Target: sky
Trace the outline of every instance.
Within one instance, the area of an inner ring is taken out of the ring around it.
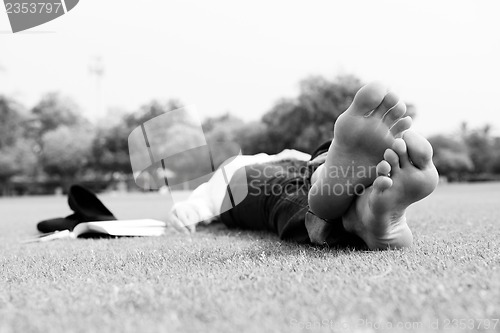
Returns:
[[[60,18],[22,33],[12,34],[6,12],[0,10],[0,93],[13,97],[27,107],[32,107],[46,92],[59,91],[77,102],[87,117],[100,122],[107,110],[133,111],[152,99],[178,98],[184,105],[195,104],[201,117],[214,116],[229,112],[248,121],[259,119],[279,98],[297,96],[299,80],[311,75],[321,75],[331,79],[340,74],[354,74],[365,82],[376,80],[386,83],[406,101],[415,105],[418,111],[413,128],[425,135],[456,132],[461,122],[466,121],[473,126],[492,125],[495,132],[500,134],[500,21],[498,17],[500,2],[496,0],[466,1],[406,1],[402,0],[300,1],[232,1],[228,0],[194,1],[185,0],[177,1],[81,0],[75,8]],[[88,69],[99,62],[104,74],[99,79]]]

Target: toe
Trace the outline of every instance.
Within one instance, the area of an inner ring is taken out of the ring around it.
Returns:
[[[391,167],[390,163],[384,160],[377,165],[376,170],[378,176],[382,175],[384,176],[388,176],[391,171]]]
[[[393,182],[392,179],[386,176],[380,176],[376,178],[373,184],[373,187],[374,191],[378,192],[382,192],[388,189],[392,186]]]
[[[355,96],[352,104],[349,108],[347,112],[356,113],[360,115],[364,115],[370,112],[379,106],[382,102],[384,98],[387,93],[387,88],[382,84],[378,82],[374,82],[364,86],[357,92]]]
[[[384,116],[384,122],[386,126],[391,127],[402,117],[403,117],[406,112],[406,104],[401,101],[399,101],[396,105],[389,109]]]
[[[387,149],[384,154],[384,160],[388,162],[390,166],[391,170],[391,174],[393,174],[399,170],[400,169],[399,158],[398,154],[393,150],[391,149]]]
[[[391,128],[390,130],[392,134],[395,137],[402,137],[404,131],[408,130],[411,127],[412,123],[412,118],[408,116],[403,118],[402,118],[395,123]]]
[[[396,153],[398,156],[401,168],[403,168],[407,167],[410,163],[410,162],[407,151],[407,147],[405,142],[403,139],[397,138],[394,143],[392,148]]]
[[[384,97],[384,98],[380,104],[374,111],[372,115],[381,118],[392,108],[398,104],[399,98],[395,93],[391,92],[388,92]]]
[[[415,166],[420,169],[424,169],[430,164],[432,160],[433,150],[431,145],[424,137],[413,131],[407,131],[404,135],[404,140],[406,143],[407,148],[409,157]]]

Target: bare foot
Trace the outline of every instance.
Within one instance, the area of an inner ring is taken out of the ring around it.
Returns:
[[[322,168],[318,169],[314,176],[315,181],[310,191],[309,198],[309,204],[312,211],[318,216],[324,219],[334,219],[343,215],[349,207],[356,194],[363,192],[365,188],[371,185],[376,177],[376,166],[383,158],[384,151],[393,145],[395,138],[401,136],[404,131],[411,127],[411,117],[403,117],[406,112],[406,106],[396,94],[387,91],[386,87],[379,83],[371,83],[360,89],[356,95],[350,107],[336,121],[334,133],[334,139],[329,149],[326,161]]]
[[[391,150],[387,149],[384,155],[384,160],[377,165],[378,176],[372,186],[368,188],[364,194],[358,198],[343,218],[343,223],[346,230],[355,233],[363,239],[370,249],[377,249],[400,248],[411,246],[413,238],[406,222],[405,210],[408,206],[424,198],[435,190],[438,180],[438,173],[432,161],[432,147],[426,139],[412,131],[404,133],[404,139],[396,139]]]

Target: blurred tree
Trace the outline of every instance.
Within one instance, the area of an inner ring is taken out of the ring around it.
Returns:
[[[81,175],[88,163],[93,136],[88,129],[80,127],[59,126],[57,129],[45,133],[42,138],[43,146],[43,153],[42,164],[45,171],[50,175],[56,176],[60,181],[63,188],[67,188],[73,181]]]
[[[495,174],[496,175],[500,175],[500,152],[497,151],[494,156],[493,156],[491,161],[490,168],[491,173]]]
[[[500,175],[500,137],[495,137],[493,140],[493,151],[492,155],[493,155],[490,167],[490,169],[493,174]]]
[[[310,152],[319,144],[333,136],[333,125],[340,114],[348,108],[356,92],[362,85],[361,81],[353,76],[340,76],[331,81],[321,77],[310,77],[300,82],[300,93],[296,99],[282,99],[268,112],[263,116],[262,121],[267,127],[269,144],[265,152],[276,153],[286,148],[292,148]]]
[[[26,123],[27,119],[25,112],[20,104],[4,96],[0,96],[0,188],[3,194],[7,194],[10,180],[13,176],[20,175],[31,176],[37,164],[36,156],[33,150],[34,144],[32,141],[25,138],[25,131],[24,127]]]
[[[26,136],[34,142],[33,150],[37,153],[39,162],[36,168],[36,178],[45,177],[44,171],[49,177],[54,177],[59,178],[64,186],[67,181],[72,169],[76,166],[67,158],[71,151],[66,152],[60,156],[56,156],[57,146],[64,147],[59,151],[63,153],[64,149],[72,149],[86,157],[89,152],[84,150],[90,148],[83,145],[79,146],[73,139],[71,135],[82,136],[82,143],[86,141],[83,137],[85,132],[86,137],[93,137],[93,128],[89,121],[80,114],[80,107],[69,98],[57,93],[54,92],[45,94],[31,110],[30,118],[25,122],[26,132]],[[78,181],[76,172],[73,176],[73,181]],[[81,160],[75,154],[76,160]],[[65,162],[70,163],[66,167]],[[45,144],[50,144],[46,148]],[[71,134],[69,129],[74,132]]]
[[[106,177],[116,172],[124,174],[130,174],[132,173],[129,155],[128,144],[128,137],[133,130],[145,122],[168,112],[183,107],[178,100],[169,100],[165,102],[153,100],[148,103],[140,107],[139,111],[123,115],[121,120],[112,126],[106,124],[102,124],[98,126],[91,150],[91,164],[93,168]],[[179,118],[179,123],[183,120]],[[173,121],[172,125],[177,123]]]
[[[85,129],[90,132],[92,128],[88,120],[79,114],[80,110],[78,106],[70,99],[54,92],[44,95],[40,100],[31,110],[31,117],[26,123],[26,128],[27,136],[35,142],[34,149],[39,155],[40,165],[36,172],[38,176],[43,174],[43,170],[49,173],[54,172],[59,176],[60,172],[50,167],[45,167],[44,162],[48,160],[45,155],[46,153],[44,145],[45,142],[44,138],[47,133],[54,132],[60,127],[70,127],[75,129],[79,128],[80,132]],[[61,142],[61,146],[67,143]],[[54,146],[48,149],[54,149]]]
[[[46,133],[56,129],[60,126],[65,126],[76,127],[84,124],[88,124],[87,120],[79,114],[80,111],[78,107],[71,99],[64,97],[57,93],[48,93],[32,108],[31,113],[36,121],[33,125],[38,138],[40,138]]]
[[[458,181],[463,179],[465,175],[471,172],[474,168],[473,162],[470,158],[467,145],[460,139],[454,139],[450,137],[442,135],[437,135],[429,138],[429,141],[433,147],[434,151],[433,161],[441,176],[447,177],[449,181]]]
[[[131,130],[147,121],[152,119],[158,116],[182,107],[182,105],[179,101],[174,99],[171,99],[165,102],[153,100],[148,103],[141,106],[139,110],[135,112],[129,114],[124,117],[124,121],[126,126]]]
[[[470,130],[466,123],[462,123],[461,130],[462,138],[467,146],[470,157],[474,165],[473,173],[478,174],[489,172],[493,157],[492,152],[493,148],[492,143],[493,139],[491,136],[491,127],[487,125],[477,129]]]
[[[285,98],[278,101],[271,110],[264,114],[261,121],[245,124],[236,118],[226,115],[209,119],[204,124],[204,128],[207,133],[207,137],[237,141],[243,149],[244,154],[253,154],[261,152],[276,153],[286,148],[293,148],[308,152],[312,151],[321,143],[333,137],[333,127],[336,120],[350,105],[356,93],[362,85],[361,81],[354,76],[346,75],[337,77],[331,81],[319,76],[313,76],[301,81],[299,85],[300,89],[299,94],[296,98]],[[407,104],[407,115],[415,116],[415,106]]]
[[[200,133],[198,128],[186,123],[179,122],[169,127],[166,131],[165,140],[156,142],[156,147],[161,147],[161,151],[168,152],[179,151],[173,155],[169,153],[165,157],[164,162],[167,169],[172,172],[175,179],[175,183],[182,183],[186,181],[201,177],[212,172],[210,155],[208,146],[201,146],[194,148],[190,148],[195,146],[199,143]],[[173,184],[171,179],[168,184]],[[190,147],[185,149],[181,147]]]
[[[218,117],[207,118],[202,125],[207,141],[212,142],[237,141],[238,137],[241,133],[241,129],[246,124],[240,118],[233,116],[228,113]]]
[[[13,145],[17,139],[23,135],[23,124],[26,120],[26,116],[23,112],[22,107],[16,102],[4,96],[0,95],[0,148],[7,146]]]
[[[132,172],[130,162],[128,148],[128,143],[127,139],[131,131],[122,122],[109,128],[104,127],[100,127],[96,130],[96,134],[91,146],[91,166],[102,176],[108,178],[115,172],[126,174],[130,174]]]
[[[210,145],[212,157],[216,168],[220,166],[220,164],[240,154],[252,154],[253,152],[246,151],[243,144],[247,143],[248,133],[254,129],[254,123],[247,124],[239,118],[231,115],[228,113],[221,116],[206,119],[203,124],[203,127],[208,144]]]
[[[17,173],[18,169],[18,160],[16,155],[16,151],[11,147],[5,147],[0,150],[0,185],[4,185],[2,186],[3,188],[10,178]]]
[[[265,136],[268,142],[263,150],[269,153],[276,153],[286,148],[293,148],[307,152],[311,152],[320,144],[333,137],[333,127],[337,119],[350,105],[356,93],[363,85],[360,79],[351,75],[337,76],[331,81],[319,76],[310,77],[300,82],[300,88],[299,97],[292,99],[282,99],[268,112],[263,116],[262,121],[267,128]],[[414,117],[416,113],[415,105],[407,103],[407,115]],[[262,135],[262,129],[258,135]]]
[[[0,187],[5,196],[8,192],[10,180],[14,176],[21,175],[27,178],[33,176],[33,174],[38,162],[37,156],[33,150],[33,142],[24,138],[18,138],[14,144],[0,148]]]
[[[115,175],[120,176],[120,174],[127,174],[131,172],[128,153],[127,143],[126,139],[130,133],[127,130],[124,119],[127,115],[123,110],[115,108],[108,111],[107,115],[96,124],[95,129],[95,134],[90,153],[89,165],[95,172],[98,178],[108,181]]]
[[[260,121],[254,121],[256,122],[245,123],[239,130],[239,134],[236,141],[240,144],[243,154],[255,154],[268,151],[274,151],[280,148],[270,148],[273,144],[270,140],[269,135],[269,131],[267,125]]]

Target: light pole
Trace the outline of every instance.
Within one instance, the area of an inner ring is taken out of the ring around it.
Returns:
[[[99,116],[102,116],[102,78],[104,74],[104,66],[101,57],[93,57],[89,65],[89,74],[95,78],[95,109],[91,113],[92,120],[95,121],[97,120]]]

